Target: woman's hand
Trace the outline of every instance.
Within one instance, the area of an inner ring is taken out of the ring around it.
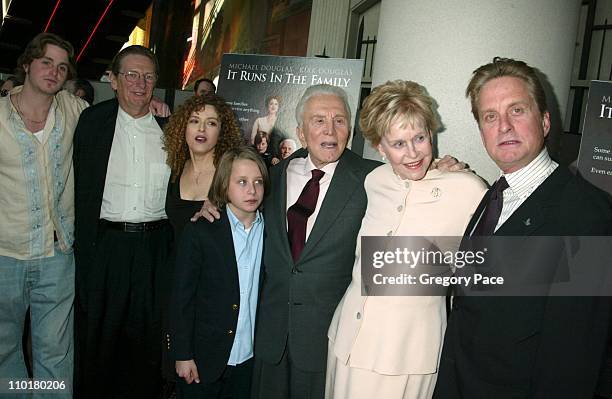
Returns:
[[[193,359],[185,361],[175,361],[175,368],[177,375],[185,380],[189,385],[193,382],[200,383],[199,375],[198,374],[197,367],[194,360]]]
[[[170,116],[171,114],[169,106],[164,102],[160,99],[154,96],[153,96],[150,103],[150,108],[149,106],[150,111],[154,116],[161,117],[165,118]]]
[[[200,211],[196,212],[190,220],[193,222],[197,221],[200,217],[204,217],[207,220],[212,223],[216,219],[220,219],[220,214],[218,208],[212,204],[209,200],[205,199]]]
[[[469,170],[468,164],[459,161],[455,158],[449,155],[445,155],[441,160],[435,161],[433,167],[445,172],[451,171],[452,172],[458,171]]]

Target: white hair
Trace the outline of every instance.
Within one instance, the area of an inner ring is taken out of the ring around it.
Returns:
[[[297,143],[294,139],[288,138],[286,138],[280,142],[279,147],[283,145],[282,144],[286,142],[290,142],[293,146],[294,150],[295,149],[297,148]]]
[[[335,95],[343,102],[346,113],[347,120],[349,124],[349,129],[350,131],[351,111],[347,94],[342,88],[326,84],[311,85],[305,90],[296,107],[296,120],[299,127],[302,127],[303,123],[303,116],[305,105],[309,99],[315,96],[322,95]]]

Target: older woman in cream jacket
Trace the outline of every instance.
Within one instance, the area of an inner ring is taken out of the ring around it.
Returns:
[[[413,82],[397,80],[377,87],[366,100],[360,118],[362,132],[389,162],[372,171],[365,180],[368,204],[357,241],[357,247],[352,281],[336,310],[328,333],[329,343],[326,391],[326,398],[335,399],[386,398],[422,399],[431,398],[435,384],[446,322],[445,298],[441,296],[361,296],[361,264],[360,242],[362,236],[462,236],[466,225],[487,188],[478,177],[468,172],[442,172],[433,168],[432,133],[439,128],[433,101],[421,86]],[[451,244],[456,250],[459,245],[458,238]]]

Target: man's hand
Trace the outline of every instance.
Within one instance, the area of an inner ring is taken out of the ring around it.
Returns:
[[[200,217],[204,217],[207,220],[212,223],[216,219],[220,219],[220,214],[218,208],[209,201],[205,199],[203,205],[200,211],[196,212],[190,220],[193,222],[197,221]]]
[[[467,164],[459,161],[455,158],[449,155],[445,155],[442,159],[435,161],[433,167],[446,172],[450,171],[452,172],[457,171],[470,170]]]
[[[160,99],[154,96],[153,96],[151,100],[149,109],[154,116],[163,117],[165,118],[170,116],[171,114],[169,106],[164,102]]]
[[[193,382],[200,383],[200,381],[196,365],[193,359],[192,360],[182,361],[175,361],[175,369],[178,376],[184,379],[189,385]]]

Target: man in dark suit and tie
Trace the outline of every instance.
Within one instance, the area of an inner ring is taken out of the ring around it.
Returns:
[[[366,206],[366,197],[363,185],[365,176],[380,163],[364,159],[346,148],[351,130],[351,116],[346,93],[340,88],[326,85],[310,86],[301,98],[296,110],[299,137],[306,147],[297,151],[287,160],[271,169],[271,183],[273,190],[266,199],[264,209],[267,235],[265,243],[264,260],[265,268],[256,325],[255,350],[254,397],[263,399],[312,398],[324,398],[327,339],[326,335],[334,310],[350,281],[355,252],[356,238]]]
[[[77,310],[77,396],[84,398],[156,398],[161,384],[160,361],[161,352],[160,295],[166,280],[165,264],[173,236],[164,211],[166,188],[170,172],[162,146],[160,122],[150,114],[149,108],[158,74],[158,65],[154,53],[141,46],[129,46],[116,55],[112,65],[111,84],[118,97],[88,108],[81,116],[75,132],[74,151],[75,185],[75,239]]]
[[[610,297],[496,297],[456,296],[449,319],[434,399],[469,398],[543,398],[591,399],[595,394],[610,332]],[[493,62],[478,68],[474,73],[467,90],[486,151],[501,170],[501,176],[485,196],[467,228],[465,236],[568,236],[609,235],[612,227],[612,213],[609,200],[603,193],[550,158],[545,147],[545,140],[550,128],[550,118],[543,89],[534,69],[520,61],[496,58]]]

